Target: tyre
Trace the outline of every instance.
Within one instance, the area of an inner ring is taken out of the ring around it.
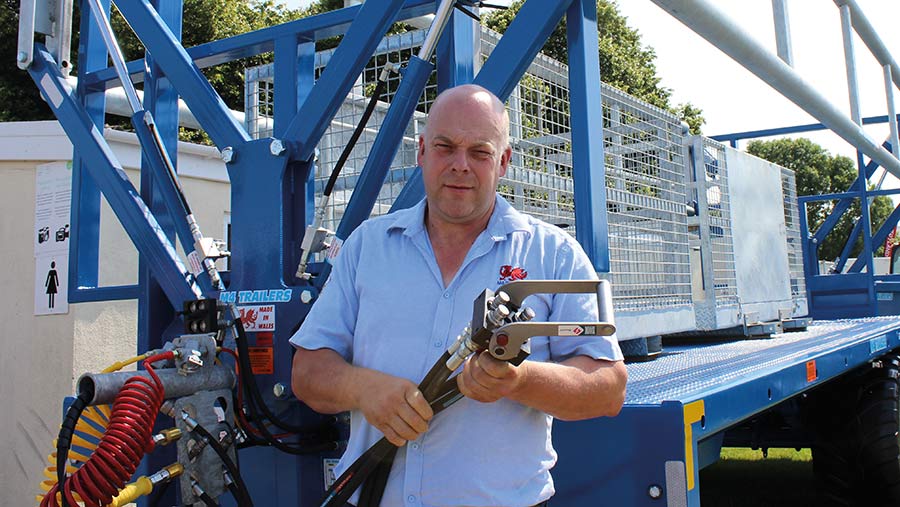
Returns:
[[[815,430],[813,452],[813,468],[821,505],[846,507],[853,506],[900,506],[900,442],[897,437],[900,429],[900,360],[894,354],[884,357],[859,374],[855,374],[833,386],[828,386],[815,397],[812,413]]]

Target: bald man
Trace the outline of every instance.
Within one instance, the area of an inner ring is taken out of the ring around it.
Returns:
[[[530,358],[517,367],[482,353],[469,359],[456,379],[464,398],[436,418],[416,385],[471,319],[473,299],[486,288],[495,288],[514,279],[597,279],[591,263],[576,241],[558,228],[518,212],[495,191],[510,162],[509,118],[501,101],[484,88],[468,84],[444,91],[433,103],[417,154],[427,196],[417,206],[366,221],[348,238],[336,260],[329,283],[291,343],[296,347],[291,384],[297,397],[319,413],[351,412],[351,437],[335,474],[339,474],[383,435],[400,447],[381,502],[382,507],[541,506],[555,493],[550,471],[557,458],[550,439],[552,419],[574,420],[618,414],[623,403],[627,376],[616,338],[532,338]],[[597,309],[593,295],[531,295],[524,304],[536,311],[536,321],[596,321]]]

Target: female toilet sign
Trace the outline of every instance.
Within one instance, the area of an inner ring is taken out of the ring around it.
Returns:
[[[35,229],[33,239],[34,243],[35,277],[34,291],[35,315],[64,314],[68,312],[68,296],[67,292],[68,278],[68,252],[70,231],[71,185],[71,168],[67,162],[55,162],[37,166],[35,173]]]

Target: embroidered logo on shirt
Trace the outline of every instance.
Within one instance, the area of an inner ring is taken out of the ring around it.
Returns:
[[[499,282],[500,284],[517,280],[524,280],[527,276],[527,271],[520,267],[514,267],[510,265],[504,265],[500,267],[498,284]]]

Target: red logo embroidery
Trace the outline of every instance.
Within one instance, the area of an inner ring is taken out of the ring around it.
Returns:
[[[527,271],[520,267],[513,267],[510,265],[504,265],[500,267],[499,274],[500,275],[498,283],[504,283],[527,278]]]

